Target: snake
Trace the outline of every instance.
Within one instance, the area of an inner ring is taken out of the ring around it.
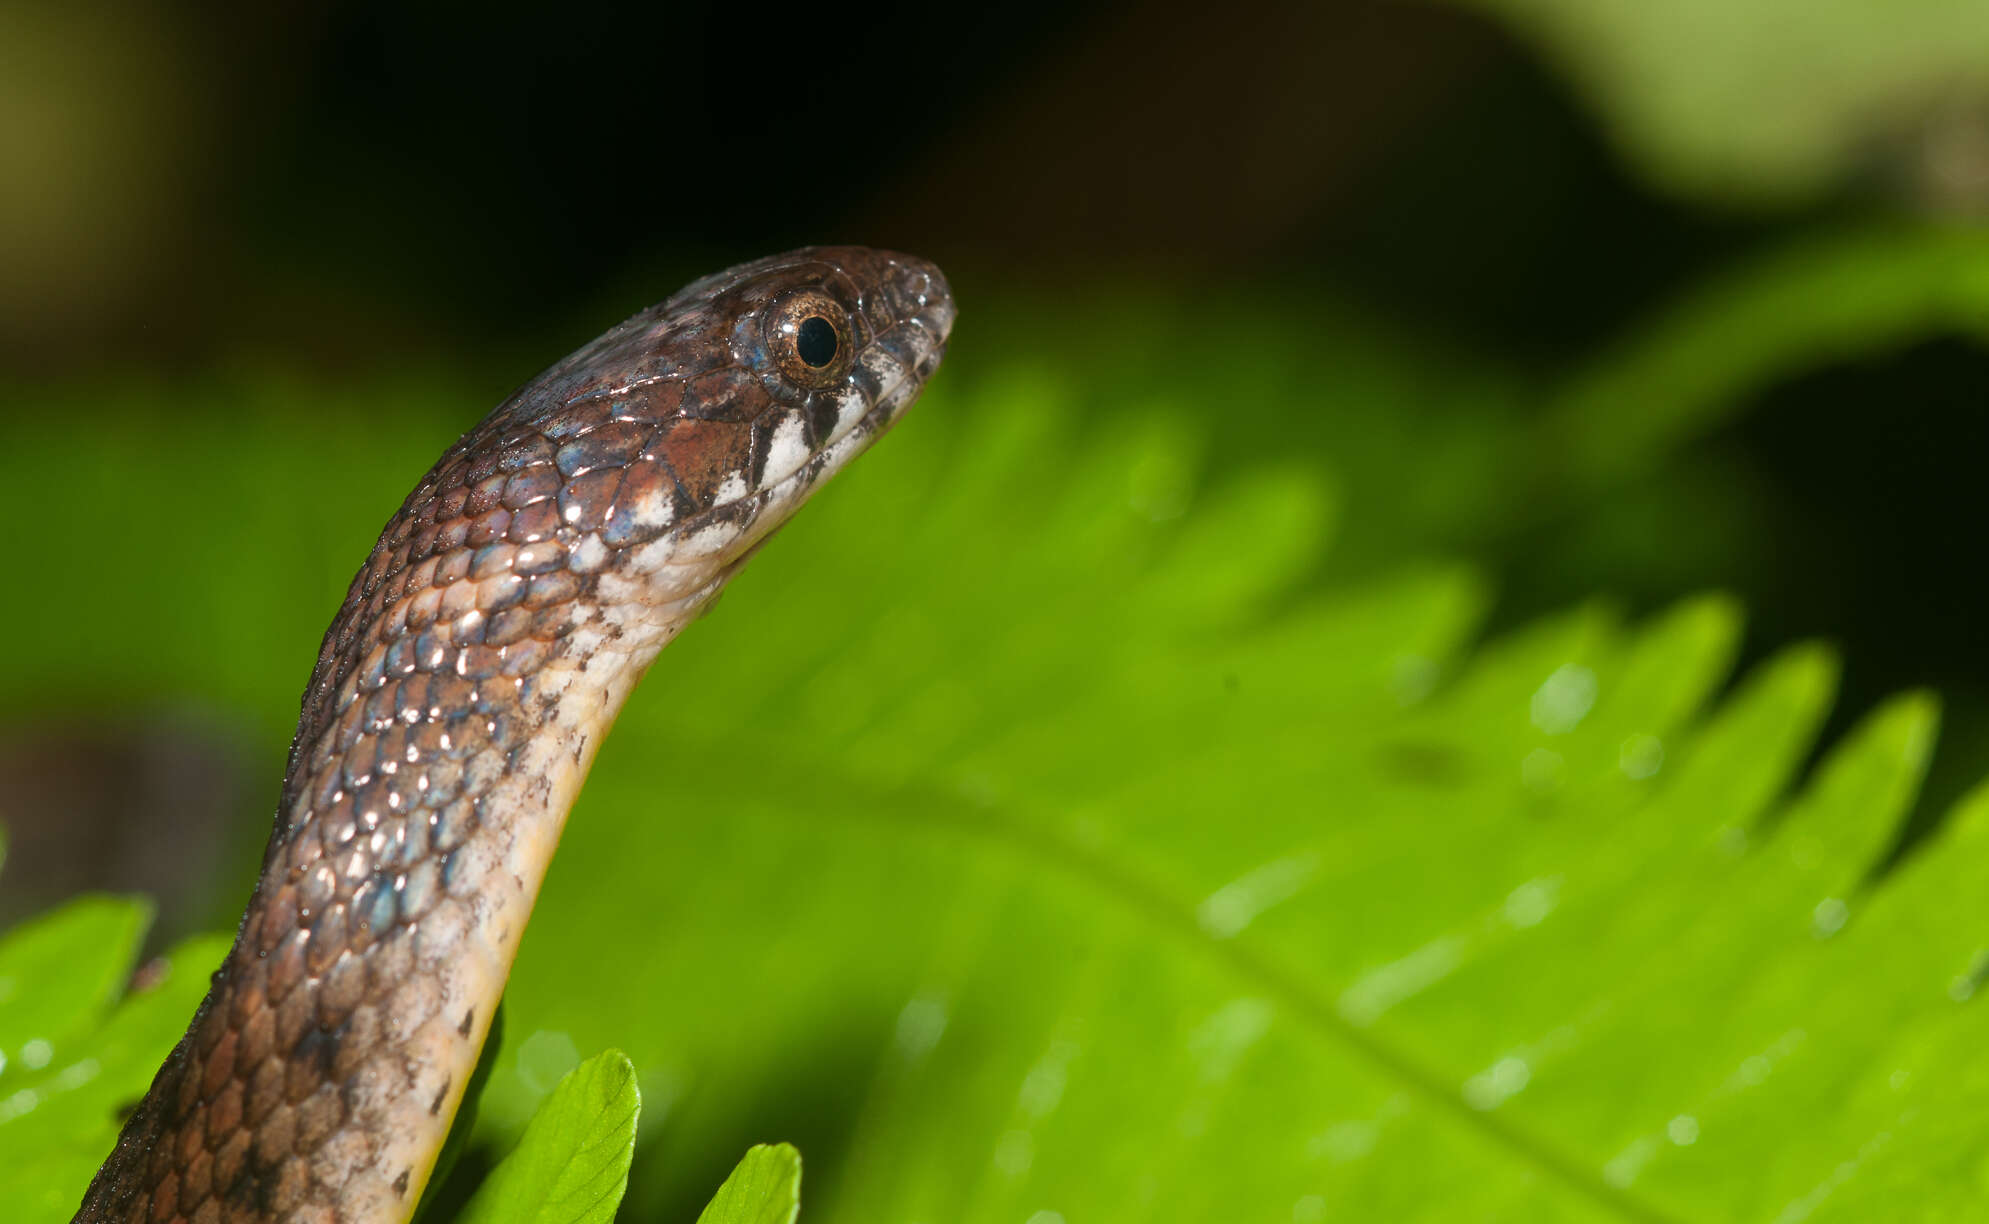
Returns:
[[[448,448],[386,524],[328,628],[307,685],[261,870],[231,946],[186,1031],[129,1115],[73,1219],[90,1224],[404,1224],[414,1212],[472,1076],[552,853],[599,745],[643,672],[804,501],[901,418],[942,359],[956,308],[940,270],[913,256],[863,247],[806,247],[706,276],[606,332],[533,378]]]

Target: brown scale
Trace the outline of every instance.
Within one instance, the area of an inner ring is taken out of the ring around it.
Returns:
[[[454,956],[486,927],[498,932],[500,986],[537,881],[512,911],[490,866],[525,841],[537,787],[520,762],[558,731],[568,684],[595,651],[622,649],[622,628],[669,620],[672,592],[656,593],[659,610],[611,603],[604,581],[639,605],[648,565],[699,592],[681,603],[687,618],[819,481],[891,425],[938,362],[954,311],[942,277],[921,260],[859,248],[810,248],[726,271],[623,323],[524,386],[447,452],[389,521],[331,624],[306,691],[271,841],[236,940],[190,1027],[130,1116],[76,1216],[78,1222],[380,1224],[412,1213],[497,1001],[495,995],[449,1006]],[[760,487],[773,430],[799,412],[812,460],[783,488]],[[717,520],[740,527],[733,546],[682,572],[668,568],[670,543]],[[818,366],[783,327],[805,315],[830,317],[839,348]],[[826,452],[841,395],[861,394],[864,413],[835,452]],[[742,505],[713,506],[733,475],[746,482]],[[406,1117],[426,1120],[418,1145],[404,1137]],[[638,641],[627,666],[647,664]]]

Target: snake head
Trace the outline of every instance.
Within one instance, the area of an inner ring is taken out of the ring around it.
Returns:
[[[747,263],[696,281],[660,304],[635,315],[523,386],[445,456],[403,513],[419,521],[422,496],[447,503],[454,489],[507,514],[502,542],[515,547],[506,567],[516,574],[563,572],[581,580],[596,575],[610,601],[644,605],[661,621],[690,613],[820,485],[885,432],[912,402],[942,357],[956,309],[939,269],[916,257],[859,247],[811,247]]]

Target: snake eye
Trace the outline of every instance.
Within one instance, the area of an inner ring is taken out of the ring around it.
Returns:
[[[811,389],[825,388],[839,382],[849,369],[852,353],[848,312],[833,298],[817,290],[801,290],[775,303],[768,313],[766,339],[776,365],[789,380]]]
[[[817,369],[828,366],[835,359],[840,347],[840,339],[831,323],[822,315],[811,315],[801,322],[796,334],[796,353],[805,364]]]

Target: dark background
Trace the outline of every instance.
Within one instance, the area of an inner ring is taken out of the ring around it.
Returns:
[[[1196,363],[1193,310],[1264,301],[1297,320],[1327,309],[1541,373],[1566,367],[1717,270],[1804,237],[1876,218],[1979,217],[1989,198],[1928,190],[1909,122],[1825,188],[1770,202],[1685,197],[1639,174],[1564,79],[1493,19],[1456,9],[1405,4],[648,5],[619,12],[570,6],[326,4],[12,7],[4,17],[5,284],[0,284],[0,342],[9,412],[35,412],[37,387],[138,369],[169,383],[247,364],[342,386],[415,363],[469,369],[487,404],[608,322],[723,264],[811,241],[860,241],[920,252],[948,269],[964,306],[954,352],[1083,361],[1101,295],[1185,304],[1190,326],[1157,339],[1145,375],[1164,384],[1171,362]],[[1921,817],[1943,808],[1989,760],[1980,484],[1989,355],[1969,336],[1935,334],[1817,368],[1762,390],[1714,432],[1585,503],[1556,503],[1487,535],[1438,542],[1484,566],[1501,590],[1493,630],[1599,592],[1638,614],[1707,587],[1731,590],[1750,608],[1749,656],[1809,635],[1840,642],[1848,665],[1839,728],[1891,690],[1931,684],[1949,700],[1949,724]],[[266,814],[274,774],[224,725],[4,712],[0,818],[13,832],[6,917],[87,883],[158,890]],[[1320,427],[1288,403],[1220,404],[1218,462],[1271,451],[1328,460]]]

